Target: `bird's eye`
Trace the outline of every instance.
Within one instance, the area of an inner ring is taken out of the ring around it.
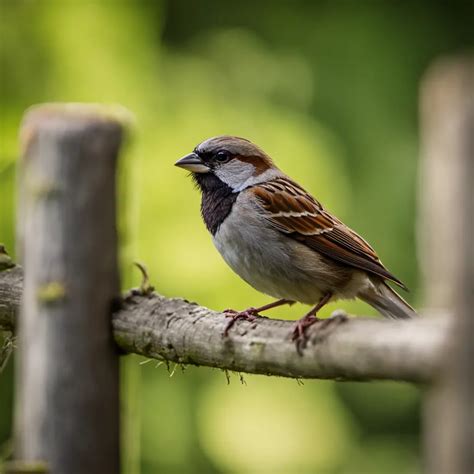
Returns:
[[[220,151],[216,153],[215,158],[219,163],[224,163],[228,161],[229,161],[230,157],[229,153],[226,151]]]

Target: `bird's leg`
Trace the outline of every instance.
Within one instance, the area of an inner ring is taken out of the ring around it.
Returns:
[[[305,346],[307,341],[306,330],[316,322],[321,321],[316,315],[319,310],[327,304],[332,296],[332,292],[328,292],[322,296],[318,303],[303,317],[296,322],[293,332],[292,336],[292,340],[296,342],[297,351],[301,356],[302,350]]]
[[[260,315],[259,313],[273,308],[287,304],[291,305],[294,304],[294,301],[285,299],[281,299],[271,303],[255,308],[256,307],[251,307],[243,311],[238,312],[232,309],[223,310],[227,317],[232,318],[228,323],[224,331],[224,336],[227,336],[229,331],[234,324],[237,320],[242,319],[249,321],[254,321]]]

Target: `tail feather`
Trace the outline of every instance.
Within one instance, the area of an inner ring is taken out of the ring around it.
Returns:
[[[361,299],[376,309],[383,315],[388,318],[395,319],[406,319],[416,317],[418,316],[415,310],[385,282],[376,283],[369,288],[357,296]]]

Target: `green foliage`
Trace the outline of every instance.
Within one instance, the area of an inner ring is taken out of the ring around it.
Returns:
[[[466,45],[469,15],[460,2],[454,10],[444,2],[421,2],[404,5],[392,2],[271,2],[249,2],[187,1],[139,2],[110,0],[106,2],[11,2],[2,5],[0,59],[2,68],[0,94],[0,241],[14,251],[15,164],[18,155],[17,132],[23,111],[33,103],[56,101],[81,101],[120,104],[132,111],[137,120],[122,163],[119,184],[122,279],[124,287],[138,286],[139,276],[131,270],[134,259],[146,262],[153,285],[163,294],[184,296],[213,308],[256,306],[269,301],[232,274],[216,253],[200,219],[198,194],[187,177],[172,164],[204,138],[223,133],[245,136],[259,144],[274,157],[279,166],[313,192],[325,205],[372,242],[389,268],[415,290],[408,296],[415,305],[418,300],[415,238],[415,195],[417,156],[417,90],[420,77],[428,62],[438,54]],[[184,375],[177,369],[173,378],[154,364],[139,365],[135,357],[124,364],[124,393],[127,409],[125,446],[142,460],[126,461],[129,473],[141,462],[143,472],[291,472],[366,473],[418,471],[418,392],[404,385],[307,382],[303,387],[288,380],[246,376],[247,386],[231,374],[229,387],[222,372],[191,368]],[[12,378],[11,364],[0,378],[0,441],[10,438]],[[306,310],[296,305],[273,313],[282,317],[296,317]],[[337,304],[349,311],[368,314],[369,309],[360,302]],[[142,419],[141,426],[129,422]]]

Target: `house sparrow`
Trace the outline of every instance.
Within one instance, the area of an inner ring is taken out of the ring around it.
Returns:
[[[237,319],[253,320],[262,311],[285,304],[297,302],[314,305],[312,309],[294,325],[293,340],[304,342],[306,329],[319,320],[315,314],[330,301],[359,297],[388,318],[410,318],[416,316],[415,310],[385,283],[388,279],[406,290],[405,285],[385,268],[371,246],[356,233],[331,214],[313,197],[276,167],[271,158],[260,148],[246,139],[230,136],[218,136],[204,141],[189,154],[174,164],[189,171],[202,194],[201,213],[215,245],[227,264],[243,279],[257,290],[278,299],[273,303],[239,312],[226,310],[232,318],[225,330],[225,335]]]

